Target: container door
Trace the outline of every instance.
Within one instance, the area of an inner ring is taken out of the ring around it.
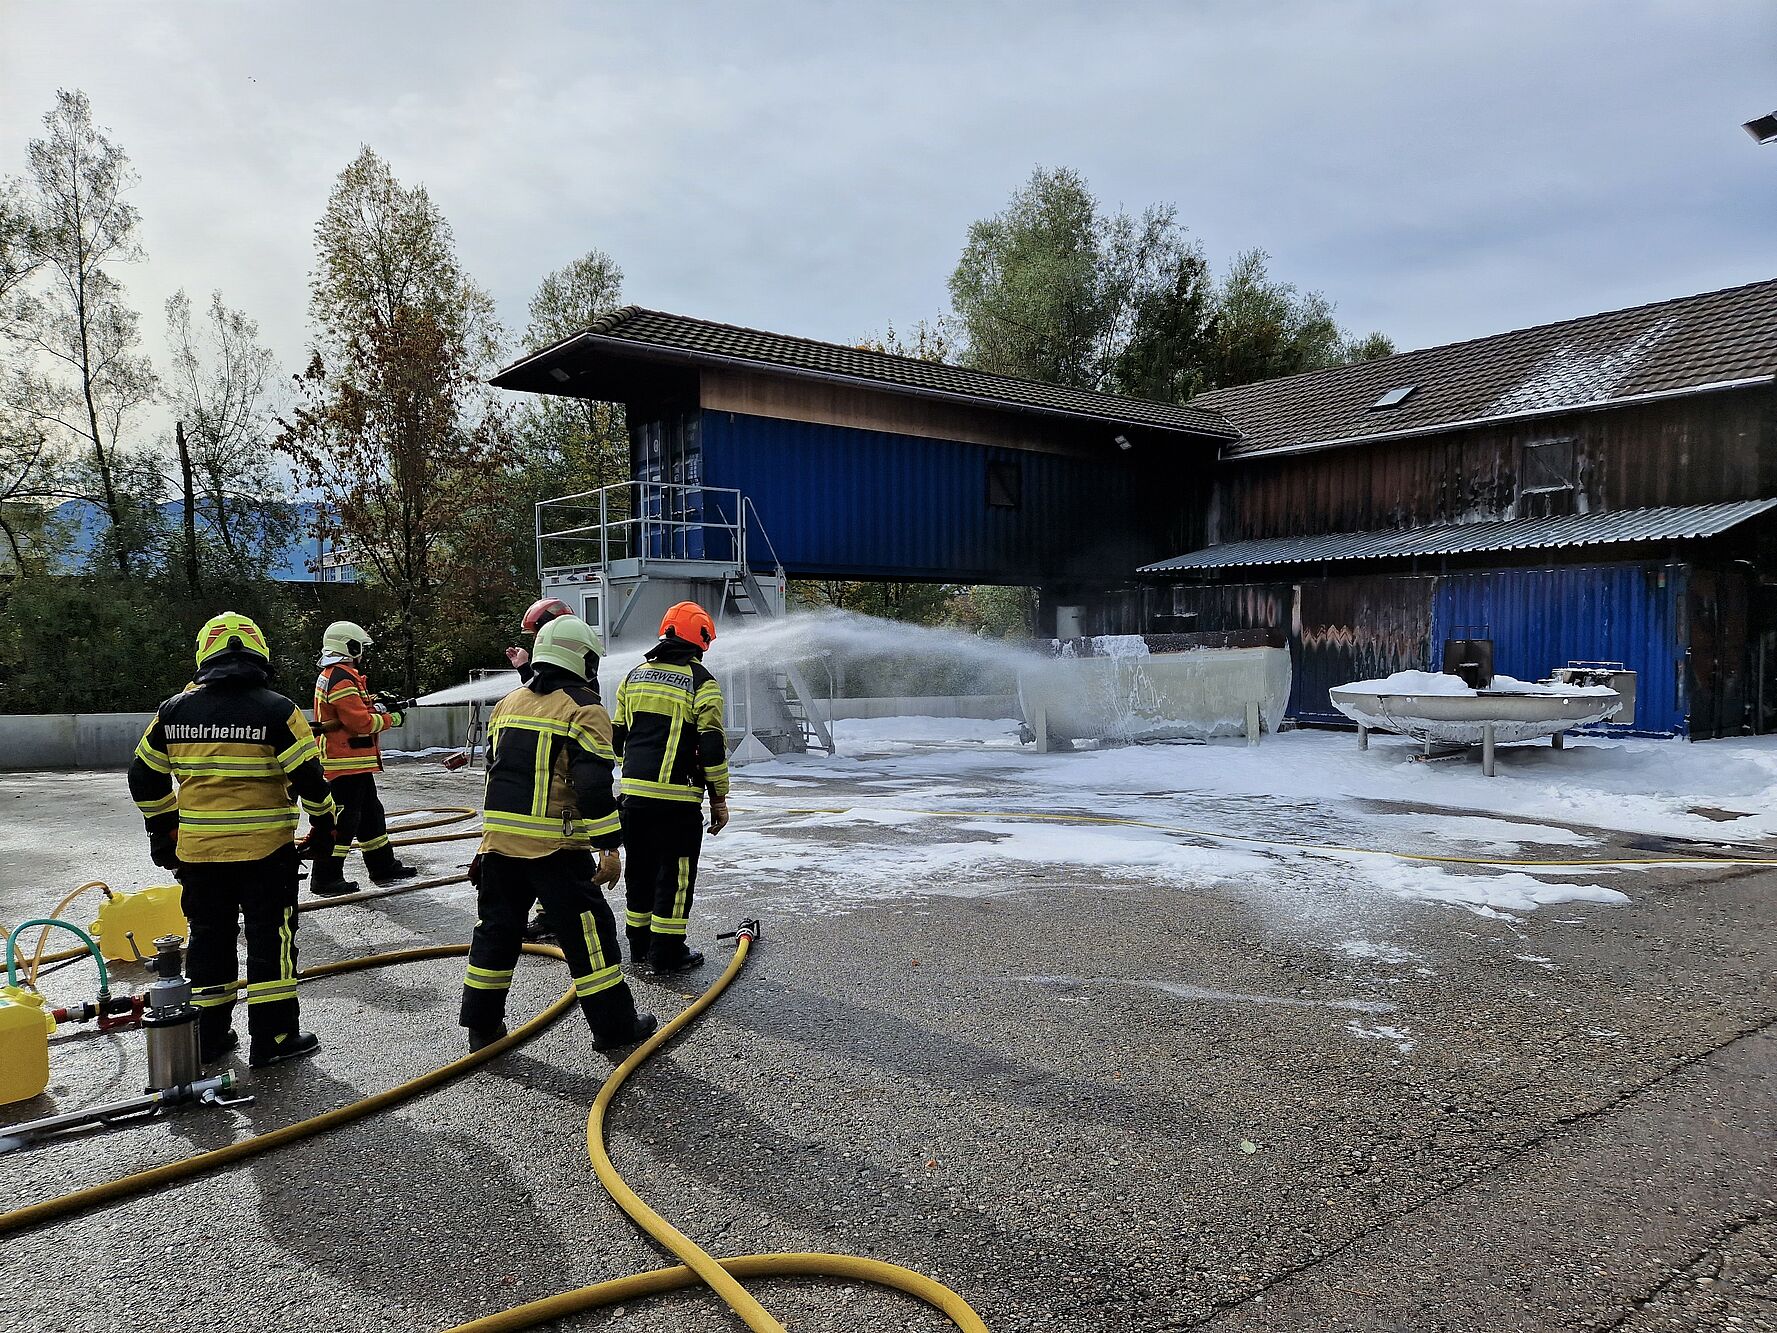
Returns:
[[[1747,578],[1739,567],[1724,569],[1692,568],[1688,602],[1690,636],[1687,660],[1690,706],[1688,729],[1692,739],[1699,740],[1744,734],[1749,729],[1747,690]]]

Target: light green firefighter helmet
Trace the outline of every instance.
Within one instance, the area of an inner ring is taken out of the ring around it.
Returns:
[[[564,615],[548,622],[537,633],[531,657],[533,663],[547,663],[589,680],[597,668],[597,660],[603,651],[603,646],[590,626],[577,616]]]

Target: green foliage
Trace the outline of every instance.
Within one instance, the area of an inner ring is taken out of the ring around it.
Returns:
[[[478,577],[485,542],[461,523],[462,514],[480,508],[513,456],[503,414],[484,385],[499,342],[490,299],[460,268],[450,227],[423,187],[404,188],[381,158],[366,147],[337,180],[316,231],[317,263],[309,284],[316,345],[309,366],[297,382],[302,399],[277,439],[329,506],[332,523],[361,576],[386,590],[395,610],[387,630],[394,653],[384,664],[399,672],[407,691],[420,690],[423,668],[446,629],[437,619],[458,580]]]
[[[1171,205],[1152,205],[1139,214],[1105,211],[1077,171],[1038,169],[999,214],[972,224],[949,286],[964,341],[958,353],[962,365],[1084,389],[1180,403],[1201,392],[1389,354],[1393,346],[1379,333],[1351,340],[1340,330],[1327,297],[1271,278],[1263,251],[1242,252],[1217,284],[1198,245],[1190,240]]]
[[[0,713],[146,711],[181,689],[194,672],[192,653],[197,629],[220,610],[237,610],[254,618],[265,631],[274,655],[274,686],[306,708],[310,699],[322,627],[336,617],[376,624],[386,605],[374,590],[350,584],[280,584],[252,579],[214,586],[195,596],[177,578],[158,572],[125,580],[110,574],[24,578],[0,589]]]

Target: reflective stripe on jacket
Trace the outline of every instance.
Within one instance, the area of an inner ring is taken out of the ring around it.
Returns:
[[[322,728],[323,766],[329,778],[381,770],[379,734],[389,727],[390,715],[373,702],[364,674],[347,661],[325,666],[315,681],[314,708],[317,728]],[[338,722],[336,729],[325,729],[325,724]]]
[[[611,723],[594,687],[547,668],[495,706],[489,720],[489,749],[481,851],[534,860],[565,849],[616,848],[622,841],[613,789],[614,759],[610,745]]]
[[[139,743],[127,777],[131,793],[151,833],[177,831],[179,859],[196,863],[258,861],[292,842],[298,819],[297,797],[309,816],[333,814],[336,808],[321,767],[319,748],[307,721],[290,700],[254,681],[223,681],[199,685],[162,703]]]
[[[729,789],[724,726],[725,708],[720,686],[688,646],[673,644],[659,646],[644,662],[630,671],[619,686],[613,745],[622,762],[621,790],[624,797],[700,804],[706,785],[714,797],[725,798]]]

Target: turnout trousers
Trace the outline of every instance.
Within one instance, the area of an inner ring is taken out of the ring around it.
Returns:
[[[521,952],[522,932],[533,904],[540,903],[545,919],[569,965],[579,1003],[597,1041],[626,1040],[635,1028],[636,1012],[632,994],[621,973],[622,957],[612,910],[591,880],[596,864],[590,852],[567,850],[531,860],[489,852],[481,853],[482,868],[477,901],[478,918],[471,945],[459,1017],[460,1026],[474,1030],[493,1028],[503,1021],[512,975]]]
[[[703,831],[702,803],[660,801],[626,795],[622,802],[622,825],[626,855],[626,934],[635,962],[651,957],[655,964],[669,964],[687,953],[686,937]]]
[[[395,852],[390,845],[385,812],[377,791],[374,773],[366,772],[331,778],[329,785],[339,809],[336,820],[336,833],[333,857],[341,867],[355,839],[363,855],[366,869],[373,879],[385,878],[396,866]]]
[[[183,910],[189,924],[188,966],[198,1018],[201,1047],[213,1050],[230,1028],[239,974],[235,941],[244,920],[246,940],[246,998],[249,1035],[257,1043],[270,1043],[298,1031],[296,916],[298,863],[293,847],[286,847],[264,859],[244,862],[183,863],[180,872]]]

